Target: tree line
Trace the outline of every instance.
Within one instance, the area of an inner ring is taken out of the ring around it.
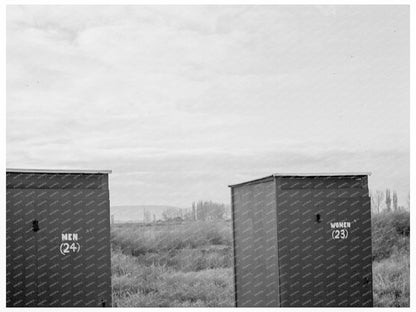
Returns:
[[[200,200],[192,203],[192,208],[172,208],[172,207],[165,209],[162,213],[162,217],[163,221],[197,221],[220,220],[225,220],[230,219],[231,213],[230,206],[222,203],[218,203],[211,201],[204,201]],[[145,215],[145,222],[151,222],[150,216],[146,217]]]
[[[388,187],[385,191],[377,190],[370,194],[371,198],[371,202],[372,208],[374,212],[379,213],[383,211],[391,212],[392,211],[404,210],[406,206],[398,206],[398,196],[395,190],[391,191]],[[410,194],[408,194],[407,203],[407,208],[410,209]]]
[[[198,200],[200,201],[193,202],[191,208],[175,208],[171,207],[166,209],[162,212],[161,220],[149,211],[144,211],[144,222],[148,223],[160,221],[197,221],[220,220],[227,220],[231,218],[231,210],[230,206],[222,203],[218,203],[211,201],[206,201]],[[384,191],[378,190],[370,192],[372,210],[377,213],[385,211],[389,212],[393,211],[404,210],[406,207],[398,205],[398,196],[396,191],[388,188]],[[410,206],[410,193],[407,198],[407,210]]]

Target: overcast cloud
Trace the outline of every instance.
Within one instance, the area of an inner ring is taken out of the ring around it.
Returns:
[[[352,7],[274,6],[169,7],[127,6],[9,6],[7,10],[7,166],[21,168],[113,169],[110,181],[112,204],[167,204],[187,207],[193,200],[206,199],[229,203],[230,195],[227,185],[279,172],[371,171],[370,187],[374,189],[396,188],[399,193],[399,204],[406,205],[409,183],[409,14],[408,6],[356,6]]]

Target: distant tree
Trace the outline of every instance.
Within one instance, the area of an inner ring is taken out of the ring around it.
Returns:
[[[391,202],[392,204],[391,195],[390,189],[386,189],[385,200],[387,211],[391,211]]]
[[[210,208],[209,214],[211,217],[211,218],[215,220],[224,219],[225,211],[225,205],[223,204],[212,204]]]
[[[196,211],[195,201],[194,203],[193,201],[192,206],[192,220],[195,220],[193,221],[197,220]]]
[[[410,193],[409,191],[407,198],[407,207],[410,212]]]
[[[207,210],[205,209],[204,208],[205,205],[204,204],[202,201],[198,201],[196,204],[196,219],[199,220],[206,220],[207,218]]]
[[[193,221],[192,209],[183,209],[183,220],[192,221]]]
[[[179,216],[176,217],[171,220],[179,222],[178,221],[180,222],[183,221],[183,218]]]
[[[180,216],[181,212],[180,210],[182,209],[178,209],[171,207],[166,209],[162,212],[162,217],[164,221],[168,221],[173,220],[176,218],[181,218]]]
[[[146,210],[144,210],[144,215],[143,213],[144,217],[144,222],[146,223],[150,223],[151,221],[151,215],[150,211]]]
[[[393,198],[392,196],[393,204],[393,210],[396,211],[398,210],[398,199],[397,192],[395,191],[393,191]]]
[[[378,214],[379,212],[380,214],[380,210],[384,197],[384,192],[377,190],[372,196],[372,200],[375,208]]]
[[[210,201],[198,201],[196,204],[196,219],[199,220],[213,220],[224,219],[225,217],[225,205],[223,204],[217,203]]]
[[[226,219],[230,219],[231,217],[232,212],[231,209],[231,205],[229,204],[225,204],[225,217]]]
[[[170,218],[171,217],[169,212],[167,209],[162,212],[162,217],[164,221],[168,221]]]

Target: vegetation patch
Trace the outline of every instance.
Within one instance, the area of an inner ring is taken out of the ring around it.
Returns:
[[[233,256],[231,223],[223,221],[197,221],[148,225],[134,224],[117,224],[112,226],[112,261],[113,305],[121,307],[230,307],[234,306]],[[374,306],[408,307],[410,303],[409,276],[410,265],[409,258],[409,237],[410,229],[409,212],[400,210],[393,212],[372,215],[373,257],[373,284]]]

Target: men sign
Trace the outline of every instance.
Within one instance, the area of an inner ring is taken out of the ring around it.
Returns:
[[[60,251],[62,255],[66,255],[72,252],[73,253],[78,253],[80,250],[80,245],[78,242],[78,233],[63,233],[62,232],[61,237],[62,242],[60,246]]]

